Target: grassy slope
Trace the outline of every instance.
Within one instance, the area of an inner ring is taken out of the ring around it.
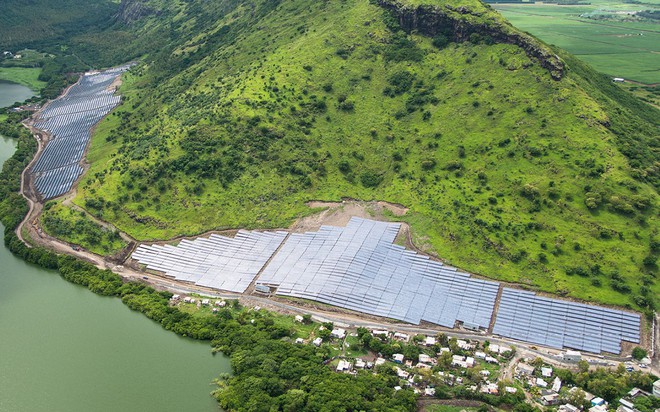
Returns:
[[[10,81],[24,85],[35,91],[39,91],[44,87],[46,83],[41,81],[38,78],[42,69],[38,68],[8,67],[0,67],[0,79]]]
[[[657,195],[653,188],[630,178],[630,165],[614,144],[617,137],[604,126],[610,119],[599,104],[585,92],[585,81],[575,74],[556,82],[516,46],[459,44],[437,51],[426,37],[411,38],[426,54],[421,62],[385,60],[392,34],[383,23],[383,11],[365,0],[318,2],[289,0],[257,22],[245,22],[245,11],[240,8],[173,52],[173,63],[187,56],[191,64],[167,74],[158,64],[130,76],[122,90],[127,102],[100,125],[88,155],[92,168],[83,180],[75,202],[140,239],[164,238],[224,227],[282,227],[309,211],[303,203],[311,199],[335,200],[344,197],[387,200],[411,207],[409,216],[418,243],[457,266],[488,277],[527,284],[548,291],[611,304],[632,304],[634,295],[660,296],[660,288],[642,263],[656,230]],[[180,160],[192,140],[199,144],[194,159],[222,159],[221,172],[201,179],[208,163],[186,174]],[[393,98],[382,95],[392,75],[405,70],[424,82]],[[425,89],[437,99],[408,114],[405,103]],[[610,210],[622,199],[627,204],[649,204],[644,211],[632,206],[628,215]],[[623,294],[611,288],[618,278],[634,290]],[[602,198],[601,205],[592,211],[584,205],[587,198]],[[341,96],[355,105],[351,112],[338,109]],[[376,188],[364,187],[364,176],[383,180]],[[219,37],[223,45],[208,53],[203,46]],[[310,108],[318,101],[326,101],[326,112]],[[566,274],[566,269],[581,268],[584,276]],[[238,22],[226,30],[211,34],[228,22]]]
[[[92,252],[102,255],[110,255],[120,251],[128,245],[117,233],[102,227],[84,214],[77,211],[64,205],[60,202],[53,201],[47,204],[41,217],[42,227],[50,234],[72,244],[79,245]]]

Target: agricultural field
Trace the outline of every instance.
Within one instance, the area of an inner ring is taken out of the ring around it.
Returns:
[[[660,2],[653,0],[649,2],[631,2],[627,3],[607,0],[593,0],[590,4],[578,5],[563,5],[536,3],[524,4],[496,4],[492,6],[498,10],[515,26],[536,36],[547,43],[563,48],[591,65],[597,70],[614,77],[621,77],[641,83],[650,84],[660,83],[660,20],[627,14],[647,10],[660,10]]]

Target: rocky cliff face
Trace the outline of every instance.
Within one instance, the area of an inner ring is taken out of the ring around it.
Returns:
[[[516,45],[524,49],[528,56],[539,61],[540,65],[549,71],[554,80],[559,80],[563,77],[565,69],[564,62],[547,47],[531,36],[518,31],[504,22],[482,13],[475,12],[463,6],[453,7],[449,5],[440,6],[428,5],[407,5],[395,0],[378,0],[378,4],[392,13],[398,20],[402,28],[407,32],[416,31],[421,34],[429,36],[444,34],[452,41],[461,42],[468,40],[473,33],[488,37],[497,43],[506,43]]]
[[[147,16],[158,13],[156,11],[147,5],[145,0],[122,0],[116,16],[116,19],[121,22],[127,24],[131,24]]]

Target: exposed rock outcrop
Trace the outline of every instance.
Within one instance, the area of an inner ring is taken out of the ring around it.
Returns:
[[[158,12],[146,4],[146,0],[122,0],[118,11],[116,17],[117,20],[125,24],[131,24],[140,20],[143,18],[153,14],[158,14]]]
[[[553,79],[559,80],[564,76],[565,66],[563,61],[546,46],[531,36],[517,30],[502,19],[497,18],[487,12],[476,12],[464,6],[454,7],[447,5],[442,6],[428,5],[407,5],[396,0],[378,0],[378,4],[392,13],[398,20],[401,27],[407,32],[415,31],[423,35],[432,36],[443,34],[453,41],[460,42],[467,41],[473,33],[488,37],[497,43],[513,44],[522,48],[529,57],[538,61],[540,65],[549,71]]]

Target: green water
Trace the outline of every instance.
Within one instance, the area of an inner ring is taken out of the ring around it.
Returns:
[[[28,99],[36,94],[27,87],[16,83],[0,80],[0,107],[7,107],[12,105],[16,102],[22,102],[27,99]]]
[[[116,298],[98,296],[81,287],[65,282],[57,273],[29,265],[13,256],[2,244],[0,248],[0,412],[23,412],[42,411],[55,412],[98,411],[218,411],[218,406],[209,394],[213,387],[210,382],[221,373],[230,371],[228,358],[221,356],[212,356],[209,344],[179,337],[139,313],[131,311]],[[14,152],[13,140],[0,137],[0,164]]]

